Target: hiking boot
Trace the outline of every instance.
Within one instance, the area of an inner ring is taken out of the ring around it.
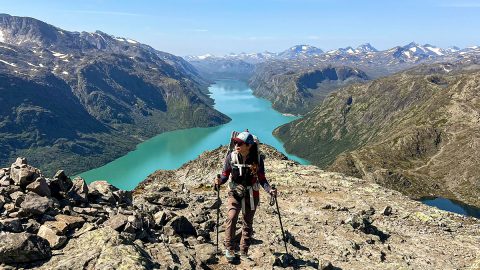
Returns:
[[[234,258],[235,260],[235,255],[233,251],[231,250],[225,250],[225,257],[228,262],[233,262]]]
[[[249,266],[254,266],[255,264],[255,262],[248,256],[246,252],[240,252],[240,258],[241,262]]]

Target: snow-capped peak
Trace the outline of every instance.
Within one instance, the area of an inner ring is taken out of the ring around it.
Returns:
[[[454,53],[455,52],[460,51],[460,48],[456,46],[453,46],[446,49],[446,51],[450,53]]]
[[[379,51],[375,48],[369,43],[364,43],[366,44],[362,44],[358,46],[355,50],[355,51],[360,52],[375,52]]]

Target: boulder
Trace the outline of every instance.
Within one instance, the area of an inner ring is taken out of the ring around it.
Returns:
[[[216,256],[215,258],[216,252],[216,247],[213,245],[209,243],[204,243],[206,244],[199,244],[194,246],[196,258],[202,263],[207,264],[215,262]]]
[[[63,170],[59,170],[49,182],[49,185],[52,195],[53,196],[60,199],[65,198],[66,192],[68,192],[72,186],[73,184],[71,180],[65,173]]]
[[[8,218],[4,219],[0,219],[0,231],[15,232],[20,232],[22,231],[21,220],[18,218]]]
[[[129,205],[132,204],[133,199],[132,196],[132,191],[118,190],[113,192],[114,197],[118,204],[123,204],[121,203]]]
[[[91,183],[90,183],[88,187],[89,188],[89,192],[88,196],[90,201],[97,202],[99,203],[106,202],[112,205],[116,205],[116,200],[114,195],[113,192],[120,190],[106,181],[95,181]]]
[[[23,231],[34,234],[37,234],[39,229],[41,225],[39,222],[34,219],[29,219],[27,222],[27,223],[22,224],[23,230]]]
[[[20,191],[17,191],[10,194],[10,197],[12,201],[17,207],[21,205],[25,198],[25,194],[24,193]]]
[[[13,181],[15,185],[20,186],[24,188],[29,184],[33,182],[36,179],[41,176],[41,172],[37,169],[31,166],[27,165],[27,162],[25,158],[17,158],[16,162],[11,165],[10,170],[10,177]]]
[[[67,241],[67,237],[63,235],[62,231],[61,231],[56,227],[53,224],[47,223],[40,227],[38,232],[37,235],[47,240],[49,243],[52,249],[58,249],[63,246],[66,242]]]
[[[27,191],[30,191],[35,193],[41,196],[48,197],[52,196],[51,195],[51,192],[49,187],[46,181],[43,177],[39,177],[33,182],[29,184],[26,188]]]
[[[181,198],[177,197],[172,197],[167,196],[160,198],[158,201],[158,203],[164,206],[173,207],[177,208],[182,207],[186,205],[185,201]]]
[[[172,228],[173,230],[176,234],[185,236],[188,235],[196,235],[196,230],[187,218],[183,216],[177,216],[168,222],[166,226]]]
[[[62,249],[62,253],[53,257],[46,263],[39,268],[41,269],[159,269],[158,265],[152,262],[150,258],[144,250],[138,246],[128,241],[121,236],[120,233],[109,227],[105,227],[95,230],[86,232],[76,239],[71,239],[66,246]]]
[[[84,223],[85,223],[85,219],[79,216],[60,215],[58,215],[54,217],[57,221],[61,221],[65,223],[67,225],[69,229],[80,228],[81,228]]]
[[[165,211],[160,211],[154,214],[154,216],[155,224],[160,227],[161,226],[165,225],[166,221],[167,215]]]
[[[128,221],[128,217],[124,215],[120,214],[118,214],[112,217],[104,223],[104,226],[107,226],[117,231],[122,231],[125,227]]]
[[[7,264],[16,263],[26,263],[41,260],[49,259],[51,256],[51,249],[48,241],[36,235],[28,233],[7,233],[5,234],[0,234],[0,261]]]
[[[42,197],[35,193],[31,192],[29,192],[25,197],[24,201],[20,204],[21,210],[20,208],[21,216],[43,215],[49,208],[53,207],[53,201],[50,199],[46,197]]]
[[[68,192],[68,198],[72,200],[77,203],[88,203],[88,197],[87,199],[89,188],[88,190],[88,186],[85,181],[85,180],[79,177],[76,177],[72,182],[72,186]]]

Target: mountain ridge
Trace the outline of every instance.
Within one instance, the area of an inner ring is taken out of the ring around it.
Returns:
[[[0,73],[3,77],[0,96],[8,97],[8,107],[3,107],[0,116],[1,149],[0,158],[1,162],[12,161],[17,155],[28,155],[32,163],[38,166],[48,165],[44,170],[52,174],[54,168],[62,167],[73,173],[79,173],[106,163],[130,151],[141,141],[163,132],[182,128],[214,126],[230,120],[227,116],[213,109],[213,101],[207,94],[208,81],[201,77],[197,70],[183,59],[129,39],[114,37],[99,31],[94,33],[80,32],[70,32],[31,18],[2,15],[0,19],[0,26],[5,42],[0,44]],[[46,91],[46,97],[39,96],[36,88]],[[62,111],[72,112],[72,117]],[[45,156],[36,153],[50,153]],[[77,108],[75,113],[70,108]]]

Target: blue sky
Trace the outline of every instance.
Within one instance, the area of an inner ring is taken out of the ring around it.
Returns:
[[[385,49],[415,41],[422,44],[428,43],[442,47],[456,46],[463,47],[480,44],[480,0],[406,0],[402,1],[308,0],[164,0],[153,1],[141,0],[132,1],[122,0],[0,0],[0,13],[7,13],[11,15],[33,17],[70,31],[91,31],[99,30],[117,36],[128,37],[150,45],[157,49],[179,55],[197,55],[209,53],[220,55],[232,52],[256,52],[267,51],[278,52],[297,44],[310,44],[326,50],[349,46],[355,47],[362,43],[369,42],[378,49]]]

